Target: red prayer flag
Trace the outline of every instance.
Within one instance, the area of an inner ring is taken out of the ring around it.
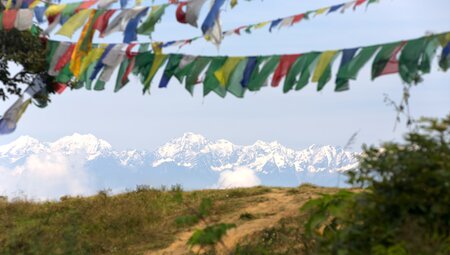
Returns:
[[[62,94],[67,87],[67,85],[60,83],[55,83],[53,84],[52,85],[52,86],[55,92],[59,94]]]
[[[3,25],[3,29],[7,31],[13,29],[14,27],[15,22],[17,14],[17,9],[10,9],[12,10],[7,10],[3,12],[3,21],[2,19]]]
[[[87,9],[89,8],[93,5],[97,3],[97,0],[93,0],[95,1],[86,1],[82,2],[80,6],[74,11],[77,12],[80,10]]]
[[[356,7],[357,7],[367,1],[365,0],[357,0],[355,3],[354,7],[353,8],[355,11]]]
[[[108,10],[97,18],[93,26],[93,28],[99,31],[100,32],[100,36],[101,38],[103,34],[107,27],[109,20],[113,15],[115,12],[115,10]]]
[[[281,56],[279,64],[273,76],[272,81],[272,87],[278,87],[281,80],[281,79],[285,77],[289,71],[294,62],[302,55],[300,54],[296,54],[294,55],[287,55]]]
[[[135,58],[133,57],[128,64],[128,65],[122,77],[121,82],[122,86],[124,86],[128,81],[128,77],[129,75],[132,71],[134,67],[135,63]]]
[[[386,75],[391,74],[398,73],[399,69],[399,62],[397,58],[397,56],[398,54],[406,43],[407,42],[402,42],[392,53],[392,54],[388,62],[383,70],[380,75]]]
[[[185,24],[187,23],[186,18],[186,13],[187,12],[183,11],[183,7],[186,6],[187,2],[181,2],[180,4],[179,2],[176,12],[176,18],[178,22]]]
[[[75,48],[76,44],[71,44],[69,48],[67,50],[61,57],[56,64],[54,69],[55,71],[59,71],[70,62],[72,55],[73,52]]]
[[[132,52],[132,48],[136,46],[138,44],[136,43],[132,43],[128,45],[126,50],[126,54],[129,59],[133,58],[132,57],[137,55],[137,53]]]
[[[301,21],[305,16],[305,14],[298,14],[300,15],[295,15],[292,21],[291,25],[295,24]]]

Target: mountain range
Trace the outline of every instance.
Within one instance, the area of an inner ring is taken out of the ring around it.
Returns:
[[[133,188],[137,185],[146,185],[155,186],[180,184],[187,189],[201,189],[218,187],[218,181],[223,173],[233,172],[242,169],[250,170],[257,178],[262,185],[281,186],[295,186],[306,182],[324,186],[336,186],[340,180],[339,174],[357,165],[357,153],[346,151],[338,147],[313,145],[306,149],[298,150],[288,148],[277,142],[270,142],[258,141],[251,145],[238,145],[226,140],[210,140],[201,135],[192,133],[186,133],[170,141],[153,151],[125,150],[116,150],[106,141],[89,134],[85,135],[75,134],[64,137],[54,142],[43,142],[28,136],[23,136],[8,144],[0,146],[0,166],[6,169],[15,169],[25,164],[30,157],[36,157],[44,155],[62,155],[73,161],[82,162],[86,172],[90,177],[90,181],[97,190],[108,188],[115,190]]]

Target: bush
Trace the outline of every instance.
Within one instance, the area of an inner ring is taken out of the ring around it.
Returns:
[[[353,193],[342,191],[334,195],[327,195],[319,199],[308,202],[303,208],[310,216],[305,226],[308,253],[317,254],[415,254],[433,255],[450,254],[450,116],[441,121],[429,119],[423,119],[417,129],[405,135],[405,144],[385,143],[380,148],[364,146],[358,169],[349,172],[349,182],[354,186],[366,188],[363,192]]]

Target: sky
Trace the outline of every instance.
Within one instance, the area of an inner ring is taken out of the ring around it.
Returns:
[[[257,140],[272,141],[276,140],[286,146],[297,149],[305,148],[313,144],[343,146],[354,133],[359,132],[352,150],[359,150],[362,144],[378,144],[382,141],[399,140],[407,129],[403,121],[394,130],[396,114],[392,107],[383,102],[386,94],[395,101],[401,100],[403,84],[398,75],[383,76],[372,82],[369,68],[364,68],[348,92],[334,93],[334,83],[330,82],[321,93],[316,91],[316,84],[310,84],[301,91],[283,94],[281,88],[267,87],[256,93],[247,93],[243,100],[230,95],[223,99],[212,93],[203,99],[201,86],[197,87],[193,97],[185,91],[184,87],[172,79],[167,89],[157,89],[160,73],[156,77],[150,94],[142,95],[142,85],[135,79],[117,94],[113,92],[113,84],[107,85],[106,91],[67,90],[61,95],[53,95],[51,104],[45,109],[30,107],[21,120],[17,129],[13,134],[0,137],[0,145],[8,143],[23,135],[28,135],[43,141],[52,141],[75,132],[83,134],[90,133],[109,142],[117,149],[140,149],[151,150],[186,132],[195,132],[212,139],[227,139],[236,144],[251,144]],[[381,0],[379,4],[373,4],[367,10],[360,8],[356,11],[319,16],[294,26],[269,33],[266,28],[248,35],[226,37],[219,49],[202,39],[182,49],[168,47],[165,53],[174,52],[211,55],[245,55],[297,53],[357,47],[420,37],[430,32],[440,33],[450,31],[450,0]],[[336,0],[307,1],[293,0],[254,0],[249,2],[241,0],[235,9],[225,8],[221,17],[223,29],[227,30],[238,26],[292,15],[340,3]],[[440,71],[435,60],[432,73],[424,76],[424,82],[412,88],[410,103],[412,116],[417,118],[421,116],[442,117],[450,113],[450,74]],[[199,35],[202,31],[176,22],[175,7],[169,7],[153,35],[153,40],[162,41],[188,38]],[[102,41],[117,42],[121,41],[121,34],[117,33]],[[4,112],[13,101],[0,102],[0,112]],[[333,75],[337,70],[337,60],[333,68]],[[140,37],[139,41],[146,42],[148,38]],[[200,21],[207,13],[203,10]],[[142,1],[147,4],[151,1]]]

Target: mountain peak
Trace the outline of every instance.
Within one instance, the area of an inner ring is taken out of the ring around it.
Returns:
[[[112,147],[109,143],[104,140],[100,139],[95,136],[91,134],[84,134],[75,133],[70,136],[66,136],[50,144],[51,149],[54,151],[59,151],[65,154],[84,153],[88,155],[88,159],[91,160],[103,154],[107,154],[112,151]]]
[[[28,136],[21,136],[14,141],[6,145],[0,146],[0,157],[9,157],[11,161],[15,161],[27,155],[35,153],[39,153],[45,150],[45,146],[38,140],[32,137]]]
[[[186,132],[179,138],[183,141],[187,141],[195,143],[202,143],[206,141],[207,139],[203,136],[202,135],[191,132]]]

